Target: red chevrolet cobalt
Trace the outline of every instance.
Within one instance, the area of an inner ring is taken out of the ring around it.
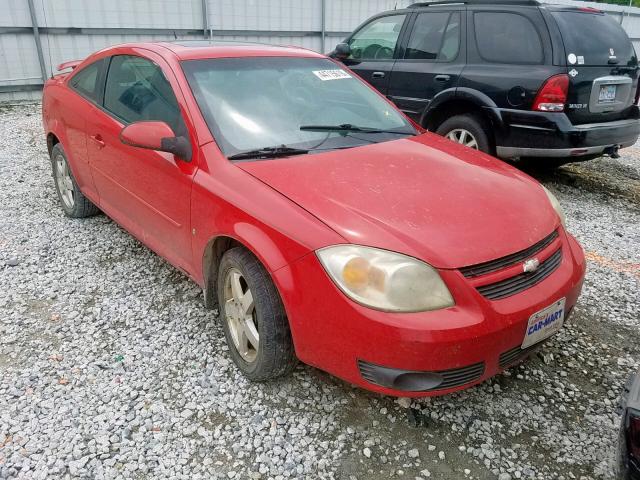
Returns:
[[[365,388],[396,396],[439,395],[471,386],[515,363],[560,329],[578,299],[586,269],[582,248],[564,228],[561,209],[553,195],[532,178],[493,158],[423,131],[354,74],[326,57],[303,49],[244,44],[183,43],[135,43],[102,50],[83,61],[66,64],[73,71],[50,78],[44,89],[43,118],[60,205],[68,217],[84,217],[103,211],[155,252],[183,271],[203,288],[206,307],[218,306],[232,360],[250,380],[267,380],[290,372],[298,359]]]

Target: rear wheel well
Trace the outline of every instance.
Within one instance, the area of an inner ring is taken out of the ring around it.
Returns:
[[[212,309],[217,305],[216,286],[219,265],[223,254],[228,250],[235,247],[247,248],[236,240],[227,236],[219,236],[210,240],[205,248],[203,259],[204,293],[206,308]]]
[[[471,102],[463,100],[450,100],[438,105],[434,110],[427,113],[423,121],[423,127],[434,133],[440,125],[449,118],[458,115],[467,114],[471,114],[481,119],[487,127],[486,132],[490,139],[491,143],[495,145],[495,138],[492,129],[490,128],[492,124],[491,120],[486,114],[481,107]]]
[[[47,136],[47,147],[49,155],[51,155],[52,150],[54,146],[60,142],[56,135],[52,133],[48,133]]]

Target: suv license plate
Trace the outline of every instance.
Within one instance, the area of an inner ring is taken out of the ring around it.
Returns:
[[[522,344],[520,348],[524,349],[541,341],[558,332],[562,326],[564,320],[565,310],[565,303],[566,299],[562,298],[553,304],[535,313],[530,317]]]
[[[600,88],[598,100],[599,103],[610,103],[615,101],[616,95],[616,85],[601,85]]]

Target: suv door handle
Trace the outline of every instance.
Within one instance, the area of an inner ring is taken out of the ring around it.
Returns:
[[[102,148],[106,145],[102,138],[100,134],[98,134],[90,136],[90,139],[94,141],[97,144],[98,148]]]
[[[376,71],[372,73],[371,77],[374,78],[384,78],[385,74],[384,72]]]
[[[440,82],[444,82],[449,81],[451,77],[448,75],[436,75],[434,78],[434,80]]]

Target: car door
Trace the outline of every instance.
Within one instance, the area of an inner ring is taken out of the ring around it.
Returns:
[[[66,136],[63,143],[75,179],[82,192],[94,202],[98,201],[98,195],[91,174],[87,146],[86,121],[91,116],[96,104],[100,101],[102,78],[104,71],[104,59],[100,59],[74,72],[67,84],[70,90],[64,90],[58,102],[54,105],[57,116],[64,126]]]
[[[410,23],[404,44],[398,49],[399,57],[392,69],[388,91],[388,96],[398,107],[415,120],[419,121],[423,113],[432,99],[442,91],[455,88],[466,59],[466,52],[464,38],[464,18],[459,7],[444,7],[440,9],[430,7],[423,12],[417,13]]]
[[[350,47],[351,53],[343,62],[352,70],[382,93],[386,95],[390,75],[396,56],[397,46],[404,30],[404,26],[408,17],[405,13],[376,17],[357,30],[346,42]]]
[[[159,56],[149,52],[150,58],[133,55],[118,55],[111,57],[107,71],[102,105],[88,121],[87,129],[89,137],[88,148],[91,166],[102,209],[151,248],[174,264],[189,272],[191,263],[190,202],[192,180],[196,170],[197,159],[188,162],[169,153],[144,149],[123,144],[119,137],[124,126],[139,121],[165,121],[177,136],[188,136],[192,146],[198,145],[185,120],[184,102],[172,71]]]

